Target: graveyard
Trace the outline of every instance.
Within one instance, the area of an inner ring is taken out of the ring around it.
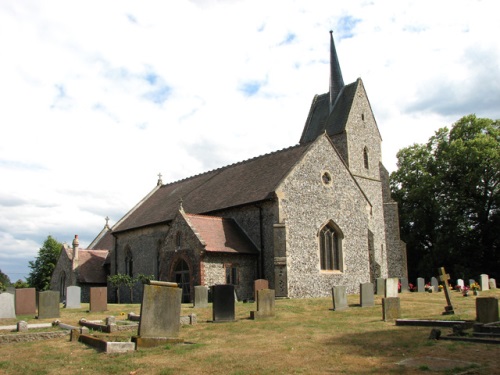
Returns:
[[[0,374],[49,374],[64,373],[93,374],[97,373],[118,374],[222,374],[364,374],[420,374],[424,373],[461,374],[500,374],[500,344],[445,340],[453,331],[452,325],[439,327],[441,339],[430,338],[433,326],[397,325],[393,317],[384,320],[383,295],[374,294],[360,300],[360,295],[348,295],[333,302],[331,298],[276,299],[270,308],[274,312],[268,316],[257,306],[257,302],[235,301],[220,319],[212,303],[180,304],[180,315],[182,322],[177,329],[176,340],[166,340],[153,347],[143,347],[121,353],[106,353],[102,348],[72,338],[71,330],[62,328],[87,326],[89,338],[116,343],[130,343],[140,331],[136,318],[149,313],[144,311],[146,304],[108,304],[96,309],[84,303],[66,309],[61,303],[57,318],[49,318],[29,312],[12,318],[0,319],[0,328],[25,322],[29,329],[23,332],[0,329]],[[405,320],[442,320],[473,323],[477,319],[476,302],[500,298],[500,289],[483,290],[478,296],[464,294],[452,289],[449,295],[454,311],[454,315],[443,315],[447,302],[444,292],[431,292],[399,293],[399,317]],[[41,340],[2,343],[1,337],[44,334]],[[100,328],[111,322],[115,328],[105,332]],[[142,326],[142,336],[147,336],[147,326]]]

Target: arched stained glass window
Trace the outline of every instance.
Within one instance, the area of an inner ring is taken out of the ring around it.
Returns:
[[[339,230],[335,228],[333,224],[329,223],[323,227],[320,231],[319,235],[320,253],[320,264],[321,270],[335,270],[342,271],[342,264],[341,247],[342,235]]]

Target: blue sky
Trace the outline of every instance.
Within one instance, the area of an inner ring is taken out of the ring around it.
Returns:
[[[105,224],[106,215],[113,225],[156,185],[158,172],[165,183],[297,144],[314,95],[328,92],[329,30],[333,30],[345,84],[362,77],[383,139],[383,163],[393,172],[398,150],[415,142],[424,142],[440,127],[449,126],[465,114],[474,113],[481,117],[500,118],[500,30],[495,1],[316,1],[312,0],[282,1],[241,0],[233,1],[61,1],[28,1],[0,2],[0,177],[0,269],[14,281],[27,275],[28,266],[49,233],[61,242],[70,242],[77,233],[82,247],[89,244]]]

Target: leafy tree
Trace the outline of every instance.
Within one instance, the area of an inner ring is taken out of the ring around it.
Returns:
[[[8,275],[7,275],[0,270],[0,291],[6,290],[7,287],[10,286],[11,283],[9,278]]]
[[[43,291],[49,289],[50,285],[50,280],[60,254],[63,245],[49,235],[38,252],[38,255],[35,261],[30,261],[29,264],[31,271],[27,279],[27,282],[30,286],[35,288],[39,291]]]
[[[391,188],[394,198],[400,205],[401,236],[407,242],[409,274],[412,279],[418,276],[430,277],[435,275],[437,267],[444,266],[456,277],[472,277],[485,272],[498,279],[500,267],[499,236],[500,224],[500,122],[469,115],[464,117],[455,123],[450,131],[446,128],[439,129],[427,144],[416,144],[398,151],[398,170],[391,174]]]
[[[120,297],[120,287],[126,287],[129,289],[130,297],[130,302],[133,303],[133,287],[137,282],[146,283],[154,277],[153,275],[149,275],[139,274],[133,278],[129,275],[119,273],[108,277],[108,281],[112,287],[116,288],[117,298],[117,302],[121,304]]]
[[[28,288],[30,287],[27,282],[20,279],[19,279],[12,285],[17,289],[24,288]]]

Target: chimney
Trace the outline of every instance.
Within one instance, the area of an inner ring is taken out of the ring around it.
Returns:
[[[78,235],[75,235],[75,237],[72,243],[73,249],[73,253],[72,270],[75,271],[78,267],[78,250],[79,244]]]

